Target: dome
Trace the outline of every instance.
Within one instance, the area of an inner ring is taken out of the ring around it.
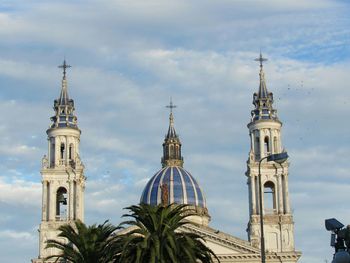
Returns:
[[[202,190],[196,181],[188,171],[179,166],[166,166],[160,170],[150,179],[145,188],[142,194],[140,202],[145,204],[156,205],[162,204],[162,186],[166,186],[167,190],[167,198],[168,204],[188,204],[206,210],[206,201]]]

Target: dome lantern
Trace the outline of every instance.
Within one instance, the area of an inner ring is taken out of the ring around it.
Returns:
[[[169,125],[168,132],[165,137],[163,145],[163,156],[161,159],[162,167],[171,166],[171,165],[183,167],[183,158],[181,154],[181,142],[176,132],[174,125],[173,109],[177,107],[173,103],[171,98],[170,100],[170,104],[166,107],[170,109],[169,121]]]

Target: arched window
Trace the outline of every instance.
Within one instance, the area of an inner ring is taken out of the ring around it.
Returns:
[[[57,191],[56,198],[56,220],[66,220],[67,218],[67,191],[64,187],[60,187]]]
[[[260,159],[260,141],[259,137],[256,137],[255,140],[255,159],[258,160]]]
[[[54,140],[51,141],[50,154],[50,167],[54,167],[55,163],[55,144]]]
[[[264,184],[264,212],[268,214],[275,213],[276,211],[276,202],[275,187],[274,183],[270,181],[269,181]]]
[[[174,146],[172,145],[170,145],[170,158],[174,158]]]
[[[265,156],[269,154],[270,153],[269,138],[267,135],[264,139],[264,150]]]
[[[73,159],[73,144],[70,144],[69,149],[69,158],[70,160]]]
[[[274,137],[274,153],[278,153],[279,152],[277,142],[277,137]]]
[[[61,143],[60,150],[60,155],[61,159],[64,159],[65,150],[65,146],[64,143]]]
[[[179,156],[179,147],[177,144],[175,147],[176,151],[175,154],[175,158],[177,158],[178,160]]]

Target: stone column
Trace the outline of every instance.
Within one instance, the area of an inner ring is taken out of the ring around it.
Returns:
[[[51,162],[52,164],[51,159],[51,148],[50,150],[51,146],[51,142],[50,138],[47,138],[48,144],[48,157],[47,155],[48,163],[48,167],[51,167]]]
[[[42,221],[46,221],[47,219],[47,181],[43,180],[42,183]]]
[[[283,174],[279,175],[277,175],[278,189],[278,212],[279,214],[283,214],[284,211],[283,206],[283,193],[282,182],[282,178]]]
[[[258,176],[256,176],[254,177],[255,185],[256,201],[255,199],[256,203],[256,213],[259,215],[261,211],[260,210],[260,198],[259,200],[260,194],[260,189]]]
[[[285,204],[285,210],[286,214],[290,214],[289,196],[288,183],[288,177],[285,173],[283,176],[284,176],[284,186],[285,194],[284,192]]]
[[[252,214],[254,215],[258,214],[256,212],[256,195],[255,178],[256,178],[255,175],[251,175],[250,179],[251,187],[251,191],[252,205],[251,203],[252,207]]]
[[[56,168],[59,164],[60,154],[60,141],[58,137],[55,137],[55,150],[54,148],[55,154],[54,153],[55,161],[55,166]]]
[[[74,210],[73,212],[74,204],[74,197],[73,193],[74,191],[73,180],[70,179],[69,182],[69,210],[68,219],[71,220],[73,219],[74,215]]]
[[[80,211],[81,218],[80,218],[83,223],[84,221],[84,206],[85,208],[84,204],[85,200],[84,202],[84,195],[85,187],[83,182],[82,185],[80,187],[80,200],[81,204]]]
[[[259,159],[262,159],[264,156],[264,138],[263,131],[261,130],[259,130],[259,151],[260,149],[259,155]],[[258,159],[257,161],[259,161]]]
[[[76,181],[75,186],[75,218],[73,219],[77,220],[75,219],[80,219],[80,190],[79,181]]]
[[[273,134],[272,129],[269,129],[269,142],[268,140],[269,146],[269,150],[270,154],[273,154],[274,153],[273,144]]]
[[[56,190],[57,190],[55,185],[54,185],[52,181],[50,181],[49,188],[50,193],[49,198],[49,219],[50,221],[54,221],[55,220],[56,212]]]
[[[252,132],[250,133],[251,143],[251,149],[255,156],[255,152],[254,141],[255,139],[254,132]]]
[[[64,162],[65,166],[68,166],[69,162],[68,159],[69,161],[69,141],[67,136],[64,136],[65,144],[65,157],[64,155],[65,159]]]

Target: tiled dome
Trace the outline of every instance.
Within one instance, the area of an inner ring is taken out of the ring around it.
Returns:
[[[142,194],[140,202],[152,205],[157,205],[162,203],[162,191],[161,186],[166,186],[168,191],[168,204],[187,204],[192,205],[196,207],[206,208],[206,203],[204,195],[200,187],[197,182],[188,171],[179,166],[166,166],[159,171],[150,179],[145,188]]]

